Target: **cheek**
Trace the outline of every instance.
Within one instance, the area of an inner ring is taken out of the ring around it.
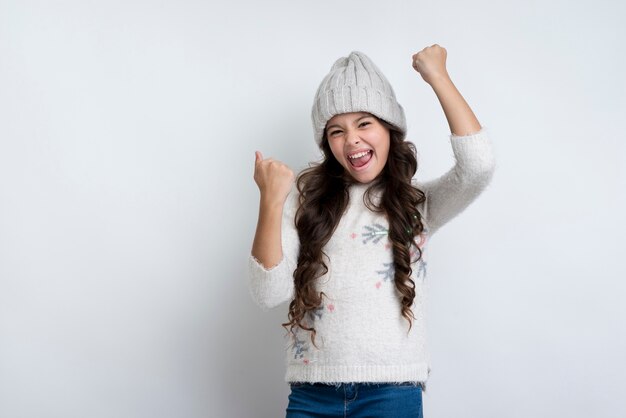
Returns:
[[[381,160],[381,162],[383,165],[387,163],[388,159],[388,153],[383,153]]]
[[[380,155],[382,159],[387,160],[389,154],[390,148],[388,143],[385,143],[385,141],[380,141],[379,144],[378,150]]]
[[[335,145],[334,146],[331,142],[330,147],[331,151],[336,160],[340,162],[342,161],[342,150],[340,149]]]

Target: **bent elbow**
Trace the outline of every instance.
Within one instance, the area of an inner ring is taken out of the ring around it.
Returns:
[[[484,165],[482,166],[480,171],[476,173],[476,177],[479,183],[486,185],[490,183],[496,170],[496,163],[494,159],[489,159],[491,160],[486,161]]]
[[[277,265],[268,269],[264,267],[251,255],[249,258],[248,283],[249,292],[254,302],[264,311],[266,311],[277,306],[293,297],[293,282],[288,263],[284,259]]]
[[[463,170],[466,174],[461,174],[460,177],[466,177],[468,183],[480,186],[487,186],[491,181],[496,170],[496,162],[492,155],[491,156],[482,158],[480,161],[480,164],[473,164],[471,170],[467,169]]]

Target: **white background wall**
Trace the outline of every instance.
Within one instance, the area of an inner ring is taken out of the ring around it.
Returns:
[[[490,187],[472,206],[433,237],[429,257],[429,327],[433,369],[424,406],[426,417],[623,417],[626,367],[624,233],[626,174],[624,21],[626,8],[621,1],[387,1],[202,1],[0,1],[0,418],[283,417],[289,390],[284,382],[283,331],[287,305],[263,314],[252,302],[246,286],[246,264],[257,220],[258,191],[252,178],[255,149],[300,169],[319,157],[308,117],[316,87],[336,59],[358,49],[368,54],[388,77],[408,115],[409,137],[420,151],[418,175],[427,180],[443,173],[453,164],[448,125],[433,91],[411,67],[411,55],[436,42],[447,49],[449,74],[495,142],[498,167]]]

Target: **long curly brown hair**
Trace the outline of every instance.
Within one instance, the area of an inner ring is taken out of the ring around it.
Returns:
[[[322,250],[331,237],[349,202],[349,187],[356,182],[334,157],[325,133],[321,146],[324,157],[321,162],[313,163],[298,175],[297,184],[300,205],[296,213],[295,221],[300,243],[297,267],[293,274],[295,295],[289,306],[288,321],[281,325],[293,334],[296,327],[312,332],[311,339],[315,346],[316,329],[306,324],[305,317],[321,305],[324,292],[317,292],[315,284],[317,279],[329,271],[323,257],[327,254]],[[374,212],[384,212],[389,224],[388,236],[392,244],[395,286],[401,297],[401,313],[409,321],[409,332],[414,318],[411,306],[415,297],[415,284],[411,277],[411,262],[417,262],[423,255],[414,238],[423,231],[422,217],[416,207],[426,199],[424,193],[410,183],[417,169],[416,149],[413,143],[404,140],[402,132],[382,119],[377,119],[390,131],[390,147],[387,161],[380,175],[370,183],[363,197],[365,205]],[[383,191],[378,205],[373,203],[371,194],[377,191]],[[415,260],[411,261],[411,248],[413,244],[420,256]]]

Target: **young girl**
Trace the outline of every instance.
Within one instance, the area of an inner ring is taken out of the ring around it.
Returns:
[[[318,88],[312,110],[314,136],[325,158],[301,172],[297,179],[287,165],[256,152],[254,178],[260,190],[260,208],[257,228],[249,261],[249,284],[252,297],[264,311],[289,300],[288,322],[282,324],[288,331],[286,380],[291,388],[286,417],[422,417],[422,393],[431,370],[426,343],[424,317],[427,242],[436,231],[466,208],[489,184],[496,166],[490,138],[452,82],[446,70],[446,50],[435,44],[413,55],[413,67],[433,89],[441,104],[451,130],[450,140],[456,163],[449,171],[437,179],[422,183],[413,179],[417,169],[416,148],[411,142],[405,141],[406,125],[404,111],[387,79],[366,55],[357,51],[337,60]]]

